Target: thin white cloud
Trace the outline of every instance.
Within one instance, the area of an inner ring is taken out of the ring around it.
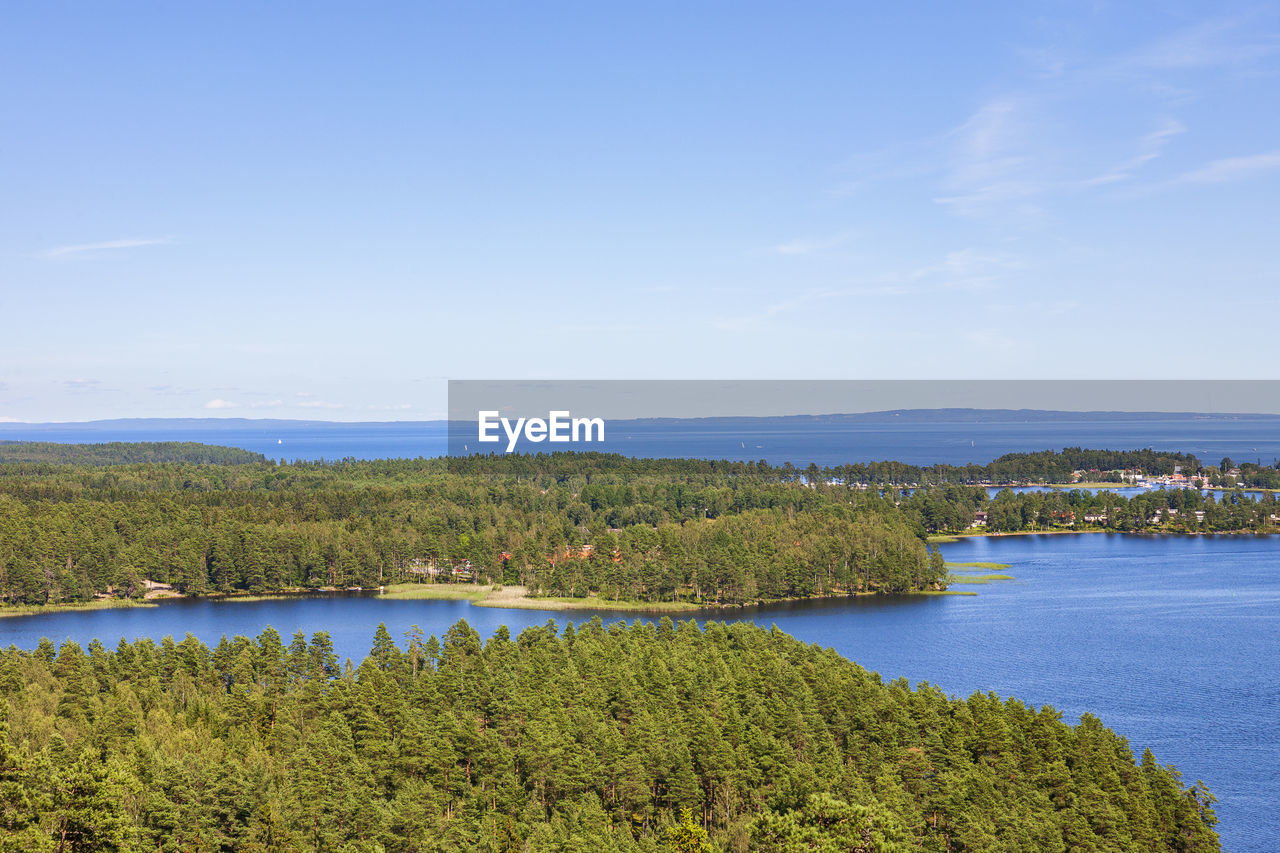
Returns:
[[[344,404],[320,400],[307,400],[297,404],[302,407],[313,408],[336,409],[342,408]]]
[[[1205,21],[1167,36],[1125,57],[1121,64],[1131,67],[1161,71],[1248,64],[1263,58],[1280,49],[1280,39],[1275,34],[1260,31],[1254,27],[1253,22],[1243,18],[1224,18]]]
[[[1043,153],[1035,150],[1030,143],[1036,121],[1028,112],[1034,112],[1031,101],[1025,97],[1005,96],[988,100],[961,125],[945,134],[951,145],[950,166],[943,179],[944,193],[932,198],[936,202],[963,216],[976,216],[1000,212],[1011,212],[1023,217],[1034,216],[1040,211],[1030,200],[1044,191],[1048,185],[1041,176]]]
[[[5,416],[0,416],[0,423],[22,423],[21,419]]]
[[[82,254],[167,244],[172,243],[172,238],[149,238],[127,239],[61,246],[43,252],[41,257],[50,258],[56,258]]]
[[[274,400],[253,402],[249,404],[249,408],[271,408],[278,407],[283,405],[283,400],[278,399]]]
[[[1186,126],[1174,119],[1166,119],[1159,128],[1143,136],[1138,142],[1138,153],[1133,157],[1111,168],[1108,172],[1083,182],[1083,186],[1089,187],[1115,183],[1131,179],[1136,171],[1161,156],[1164,149],[1173,138],[1186,132]]]
[[[234,402],[222,399],[213,399],[204,404],[204,408],[209,409],[224,409],[237,408],[238,404]]]
[[[1247,156],[1221,159],[1212,161],[1201,168],[1186,172],[1176,177],[1173,182],[1185,184],[1218,184],[1241,180],[1275,170],[1280,168],[1280,150]]]

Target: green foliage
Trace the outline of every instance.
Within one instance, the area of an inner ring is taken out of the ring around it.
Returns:
[[[906,853],[913,849],[911,834],[898,821],[895,816],[877,802],[867,806],[849,804],[826,793],[811,794],[803,809],[787,811],[784,815],[768,810],[752,824],[752,848],[763,853]]]
[[[888,499],[829,485],[811,487],[786,468],[685,460],[632,460],[598,454],[472,461],[410,460],[280,465],[0,465],[0,602],[28,605],[86,601],[97,595],[140,596],[151,581],[191,594],[382,586],[416,581],[523,584],[535,595],[730,604],[827,594],[925,589],[943,583],[946,574],[927,556],[920,532]]]
[[[694,821],[692,811],[688,808],[681,808],[680,813],[680,820],[667,828],[665,835],[667,848],[674,853],[712,853],[712,847],[708,840],[708,832]]]
[[[1127,469],[1138,469],[1150,476],[1173,474],[1176,467],[1188,471],[1200,470],[1201,464],[1194,455],[1155,451],[1148,449],[1129,451],[1097,450],[1072,447],[1057,451],[1022,452],[1006,454],[987,464],[915,466],[891,461],[844,465],[829,470],[844,482],[892,485],[1005,484],[1068,483],[1074,471],[1084,471],[1091,481],[1120,481],[1115,472]]]
[[[1090,716],[1070,727],[1052,710],[981,694],[958,701],[927,685],[888,684],[832,652],[747,624],[644,623],[605,626],[597,619],[559,632],[554,622],[512,638],[504,629],[486,641],[462,621],[440,641],[409,631],[406,651],[378,630],[370,659],[350,671],[338,670],[327,634],[297,635],[287,647],[275,631],[223,640],[212,651],[195,639],[123,642],[114,650],[65,644],[55,653],[0,650],[0,707],[9,707],[7,732],[0,716],[0,850],[523,851],[797,850],[812,851],[1217,851],[1211,795],[1200,784],[1188,789],[1148,752],[1137,765],[1127,743]]]
[[[146,463],[175,463],[232,465],[267,462],[263,454],[235,448],[191,442],[143,442],[67,443],[15,441],[0,441],[0,463],[37,463],[99,466]]]
[[[1132,496],[1071,490],[988,496],[985,488],[954,483],[921,486],[905,494],[889,483],[964,480],[987,475],[1038,476],[1083,463],[1141,463],[1154,470],[1184,459],[1177,455],[1068,449],[1062,453],[1012,454],[983,469],[915,468],[888,463],[801,472],[790,466],[698,460],[640,460],[600,453],[323,463],[0,464],[0,604],[35,605],[88,602],[96,596],[141,597],[151,581],[191,594],[382,586],[415,582],[521,584],[534,596],[729,605],[814,596],[938,589],[947,583],[941,556],[925,551],[924,536],[967,529],[981,510],[991,532],[1105,528],[1125,532],[1274,532],[1280,511],[1272,494],[1255,501],[1237,492],[1221,503],[1191,490],[1156,491]],[[151,452],[120,444],[119,455]]]

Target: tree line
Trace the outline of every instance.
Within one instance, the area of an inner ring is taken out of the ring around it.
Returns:
[[[897,501],[909,521],[931,534],[957,533],[973,528],[980,518],[984,529],[993,532],[1029,532],[1059,530],[1108,530],[1125,533],[1280,533],[1280,504],[1272,492],[1253,497],[1238,489],[1217,495],[1192,489],[1163,489],[1139,492],[1129,496],[1106,490],[1060,489],[1018,493],[1006,488],[990,497],[986,488],[949,486],[917,489]]]
[[[81,443],[36,442],[0,440],[0,463],[18,464],[25,463],[99,465],[176,462],[196,464],[237,464],[264,463],[268,459],[262,454],[241,449],[193,442],[127,442]]]
[[[920,466],[890,461],[851,464],[833,467],[826,472],[844,482],[887,485],[1026,484],[1070,483],[1074,472],[1085,471],[1090,481],[1120,483],[1123,470],[1139,470],[1150,476],[1172,475],[1177,469],[1189,474],[1202,470],[1201,462],[1195,455],[1146,449],[1127,451],[1100,450],[1069,447],[1059,451],[1016,452],[1003,455],[989,463],[957,466],[944,464]]]

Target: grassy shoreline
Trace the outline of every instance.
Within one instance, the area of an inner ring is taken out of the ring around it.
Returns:
[[[593,596],[583,598],[543,597],[530,596],[523,586],[482,585],[422,584],[407,583],[385,587],[378,597],[395,600],[466,600],[475,606],[515,609],[566,610],[582,609],[645,612],[667,612],[707,609],[691,602],[651,602],[604,599]]]
[[[878,593],[872,592],[846,593],[800,598],[772,599],[740,604],[720,604],[685,601],[642,601],[606,599],[595,596],[580,598],[531,596],[524,587],[511,585],[494,587],[488,586],[467,587],[409,583],[386,587],[378,598],[409,600],[468,600],[473,606],[514,609],[557,610],[600,610],[642,612],[713,612],[739,610],[748,607],[765,606],[803,601],[870,596]],[[920,590],[903,595],[975,595],[971,592],[945,590]]]
[[[972,575],[953,575],[949,580],[949,586],[982,585],[997,581],[1010,580],[1014,580],[1015,576],[1004,574],[991,574],[979,575],[976,574]]]
[[[737,604],[698,603],[689,601],[639,601],[606,599],[595,596],[580,598],[531,596],[522,586],[402,583],[360,591],[376,593],[376,598],[391,600],[443,600],[466,601],[474,606],[495,608],[556,611],[593,610],[646,613],[668,613],[717,612],[803,601],[871,596],[876,592],[845,593],[799,598],[775,599]],[[98,599],[90,602],[41,605],[0,605],[0,618],[53,613],[156,606],[163,600],[203,600],[248,603],[307,595],[342,593],[353,590],[300,588],[262,593],[238,592],[191,595],[169,594],[141,601],[126,599]],[[921,590],[901,594],[926,596],[945,595],[976,595],[972,591],[945,590]],[[985,564],[981,567],[1000,567],[1000,564]]]
[[[14,617],[63,612],[90,611],[109,609],[121,609],[155,607],[157,603],[153,600],[141,601],[129,599],[97,599],[86,602],[65,602],[41,605],[9,604],[0,605],[0,618]]]

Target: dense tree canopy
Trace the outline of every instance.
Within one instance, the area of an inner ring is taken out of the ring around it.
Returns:
[[[1199,784],[1190,788],[1147,752],[1138,763],[1126,742],[1090,715],[1068,727],[1056,711],[980,694],[958,701],[927,685],[888,684],[834,653],[752,625],[663,621],[658,624],[532,628],[512,640],[504,629],[486,641],[461,621],[439,641],[410,632],[403,648],[380,626],[366,661],[341,668],[324,633],[285,641],[269,627],[254,640],[238,636],[209,649],[194,638],[81,648],[72,643],[0,654],[0,770],[0,849],[28,851],[623,851],[1209,851],[1218,849],[1211,795]]]
[[[85,601],[96,594],[139,595],[148,579],[191,593],[379,585],[413,579],[460,579],[524,584],[534,593],[650,601],[675,599],[731,603],[843,592],[904,591],[940,585],[944,575],[939,560],[930,558],[920,533],[892,503],[878,494],[810,487],[779,470],[688,460],[638,461],[620,457],[570,456],[468,462],[457,472],[442,460],[236,465],[144,464],[107,467],[0,465],[0,598],[18,604]]]

